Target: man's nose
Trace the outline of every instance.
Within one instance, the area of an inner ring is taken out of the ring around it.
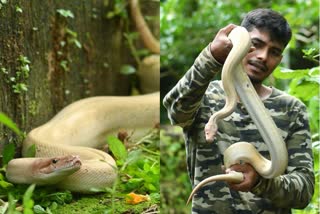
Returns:
[[[268,56],[268,49],[264,48],[262,49],[256,49],[256,55],[257,59],[261,60],[262,61],[266,61]]]

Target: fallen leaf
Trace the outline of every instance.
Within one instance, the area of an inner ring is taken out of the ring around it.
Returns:
[[[150,200],[150,197],[147,195],[135,194],[137,193],[132,192],[126,195],[126,203],[129,204],[135,205],[136,204],[146,201]]]

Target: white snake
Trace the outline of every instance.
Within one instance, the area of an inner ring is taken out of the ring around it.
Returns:
[[[84,99],[70,105],[64,109],[46,124],[31,131],[23,143],[23,156],[27,155],[27,151],[33,143],[36,145],[36,158],[25,158],[15,159],[10,162],[7,167],[7,175],[8,180],[14,183],[35,183],[41,185],[56,184],[59,188],[67,189],[78,192],[89,193],[101,190],[111,185],[117,177],[117,171],[115,162],[111,156],[99,150],[93,149],[98,147],[105,143],[105,136],[120,130],[133,131],[136,138],[144,132],[139,133],[140,129],[148,130],[159,123],[160,100],[159,91],[160,63],[160,59],[159,55],[152,55],[144,59],[139,70],[139,79],[143,93],[148,93],[155,92],[149,95],[129,97],[97,97]],[[130,0],[131,15],[146,47],[152,52],[160,54],[160,44],[154,37],[148,27],[141,13],[138,0]]]
[[[9,181],[15,183],[35,183],[41,185],[50,184],[54,184],[58,187],[78,192],[88,193],[99,190],[112,185],[117,176],[117,171],[114,159],[106,153],[100,150],[94,149],[104,144],[107,135],[116,133],[120,130],[133,131],[135,137],[139,137],[159,123],[159,113],[160,97],[158,92],[153,94],[134,96],[106,96],[87,98],[73,103],[66,107],[48,122],[30,132],[24,141],[22,153],[24,157],[31,145],[35,144],[36,148],[36,158],[20,158],[11,160],[8,165],[6,171],[6,176]]]
[[[129,0],[130,10],[131,17],[135,24],[137,30],[145,47],[150,50],[153,54],[147,56],[140,62],[137,74],[139,78],[140,89],[142,93],[150,93],[161,90],[160,89],[160,43],[153,35],[144,19],[144,17],[142,16],[138,0]]]
[[[249,114],[257,127],[264,141],[267,145],[271,156],[271,162],[259,154],[252,144],[245,142],[241,142],[235,143],[230,146],[224,151],[223,145],[218,141],[219,148],[224,152],[224,164],[227,169],[234,164],[245,162],[250,163],[261,176],[267,178],[272,178],[280,175],[285,171],[288,160],[286,146],[275,124],[255,90],[243,67],[242,60],[246,55],[251,45],[250,36],[246,29],[242,27],[235,27],[228,36],[231,41],[233,46],[224,64],[222,71],[222,82],[224,90],[226,94],[226,104],[222,109],[211,116],[205,127],[206,141],[213,142],[214,137],[218,129],[217,124],[218,120],[228,116],[233,112],[237,102],[237,94],[249,113]],[[189,196],[187,204],[196,192],[204,185],[214,181],[227,181],[236,183],[240,183],[244,178],[241,172],[231,171],[227,174],[211,176],[198,183]]]

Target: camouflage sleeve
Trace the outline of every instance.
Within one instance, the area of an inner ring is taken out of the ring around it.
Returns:
[[[299,104],[294,107],[292,112],[288,112],[288,114],[295,114],[296,116],[292,115],[293,119],[290,125],[292,130],[287,137],[286,141],[288,152],[288,166],[285,174],[272,179],[267,179],[261,178],[260,182],[255,187],[251,192],[258,196],[269,199],[277,206],[283,208],[287,207],[296,208],[303,208],[307,206],[313,196],[314,188],[313,158],[312,151],[312,146],[306,110],[304,105]]]
[[[165,97],[163,101],[163,104],[166,108],[168,112],[168,116],[172,124],[178,125],[184,128],[186,128],[192,124],[194,116],[199,107],[202,98],[210,82],[213,78],[215,74],[221,71],[221,64],[216,61],[213,57],[210,51],[209,44],[200,54],[196,59],[193,65],[179,81],[175,86]]]

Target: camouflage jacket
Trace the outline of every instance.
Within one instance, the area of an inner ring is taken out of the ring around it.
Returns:
[[[272,94],[267,99],[263,100],[264,105],[270,112],[273,119],[280,130],[288,150],[288,165],[285,174],[272,179],[262,178],[256,186],[249,192],[240,192],[231,190],[225,182],[216,182],[205,186],[194,196],[192,204],[192,213],[215,213],[219,214],[240,213],[248,214],[267,213],[291,213],[291,208],[301,208],[306,207],[313,195],[314,186],[313,160],[309,127],[305,105],[297,99],[273,87]],[[193,186],[209,176],[223,173],[221,169],[222,161],[222,153],[218,148],[216,142],[223,141],[229,144],[241,141],[251,142],[261,154],[270,160],[268,149],[247,111],[242,104],[238,103],[234,113],[218,123],[218,131],[213,144],[206,143],[204,132],[204,127],[211,115],[223,107],[225,103],[225,97],[224,92],[220,85],[219,81],[211,81],[221,69],[221,65],[212,57],[208,45],[196,59],[193,65],[170,92],[165,96],[163,103],[168,111],[168,115],[172,123],[178,125],[183,128],[186,145],[188,171]]]

